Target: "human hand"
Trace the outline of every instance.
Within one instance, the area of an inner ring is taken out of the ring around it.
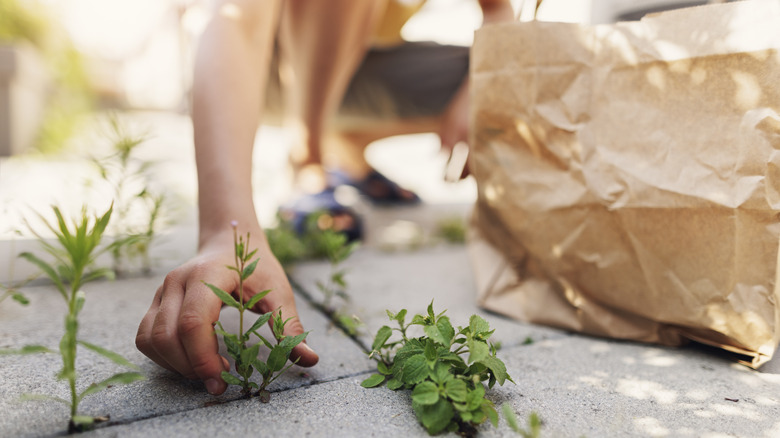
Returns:
[[[136,338],[136,344],[139,350],[159,365],[191,379],[202,379],[209,393],[216,395],[223,393],[227,386],[220,376],[222,371],[229,370],[228,360],[218,354],[218,345],[213,326],[218,319],[222,302],[203,282],[208,282],[226,291],[237,291],[238,279],[235,273],[224,267],[234,263],[232,230],[214,236],[203,243],[196,257],[168,274],[155,295],[153,302],[140,324]],[[258,227],[251,232],[258,244],[258,256],[261,260],[254,273],[244,282],[245,302],[260,291],[271,289],[270,293],[256,305],[254,310],[263,313],[281,308],[285,319],[292,318],[285,326],[285,335],[293,336],[305,332],[298,317],[292,289],[282,268],[267,246],[261,229]],[[291,352],[290,360],[297,360],[300,366],[312,366],[318,362],[318,355],[302,342]]]
[[[466,159],[468,155],[469,117],[469,107],[468,82],[466,81],[457,92],[449,104],[442,116],[438,132],[441,143],[441,149],[447,153],[449,158],[445,170],[445,179],[449,181],[456,181],[464,178],[469,175],[468,163]],[[464,156],[459,160],[457,147],[459,145],[464,145],[466,149]]]

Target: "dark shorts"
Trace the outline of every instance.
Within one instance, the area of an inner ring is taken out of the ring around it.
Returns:
[[[469,47],[442,45],[430,42],[408,42],[396,47],[371,49],[353,78],[346,92],[341,106],[333,121],[336,129],[352,129],[385,121],[404,120],[435,117],[443,112],[467,76],[469,59]],[[283,110],[282,94],[277,68],[273,68],[269,80],[266,109],[266,116],[272,120],[280,121]]]

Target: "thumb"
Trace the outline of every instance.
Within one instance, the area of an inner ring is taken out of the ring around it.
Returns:
[[[305,367],[310,367],[316,364],[319,359],[318,355],[308,345],[305,339],[300,343],[294,347],[290,355],[290,360],[295,361],[297,365]],[[284,336],[295,336],[304,333],[304,329],[296,313],[295,315],[291,315],[288,309],[286,318],[292,317],[285,326],[284,331]]]
[[[266,298],[272,306],[280,309],[282,321],[287,320],[283,330],[284,336],[296,336],[305,332],[304,328],[299,318],[292,290],[287,287],[284,292],[278,293],[272,292]],[[318,355],[307,344],[305,340],[294,347],[290,355],[290,360],[297,361],[297,365],[305,367],[310,367],[316,364],[319,359]],[[273,319],[269,323],[272,329]]]

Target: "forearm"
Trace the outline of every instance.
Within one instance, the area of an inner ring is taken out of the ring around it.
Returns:
[[[257,6],[243,8],[241,2],[224,1],[219,7],[204,33],[197,55],[193,88],[193,122],[199,193],[200,245],[212,235],[228,228],[230,220],[237,220],[251,226],[256,224],[251,185],[252,150],[260,114],[265,81],[277,16],[277,3],[273,1]]]
[[[508,0],[478,0],[483,14],[483,26],[488,24],[511,21],[514,20],[514,11],[510,1]]]
[[[302,149],[294,151],[293,162],[298,165],[321,162],[319,144],[329,118],[337,109],[351,78],[369,47],[371,33],[379,14],[384,10],[384,1],[346,0],[286,0],[283,23],[284,53],[295,73],[295,83],[291,90],[295,109],[295,116],[300,124]]]

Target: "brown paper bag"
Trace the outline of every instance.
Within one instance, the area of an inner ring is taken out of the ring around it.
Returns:
[[[639,22],[594,26],[539,22],[511,23],[484,28],[476,33],[471,62],[472,114],[471,168],[478,183],[479,195],[472,226],[471,250],[482,307],[523,320],[601,336],[675,345],[692,339],[744,355],[746,363],[757,368],[771,358],[780,338],[780,293],[777,282],[780,238],[780,1],[751,1],[678,10],[650,16]]]

